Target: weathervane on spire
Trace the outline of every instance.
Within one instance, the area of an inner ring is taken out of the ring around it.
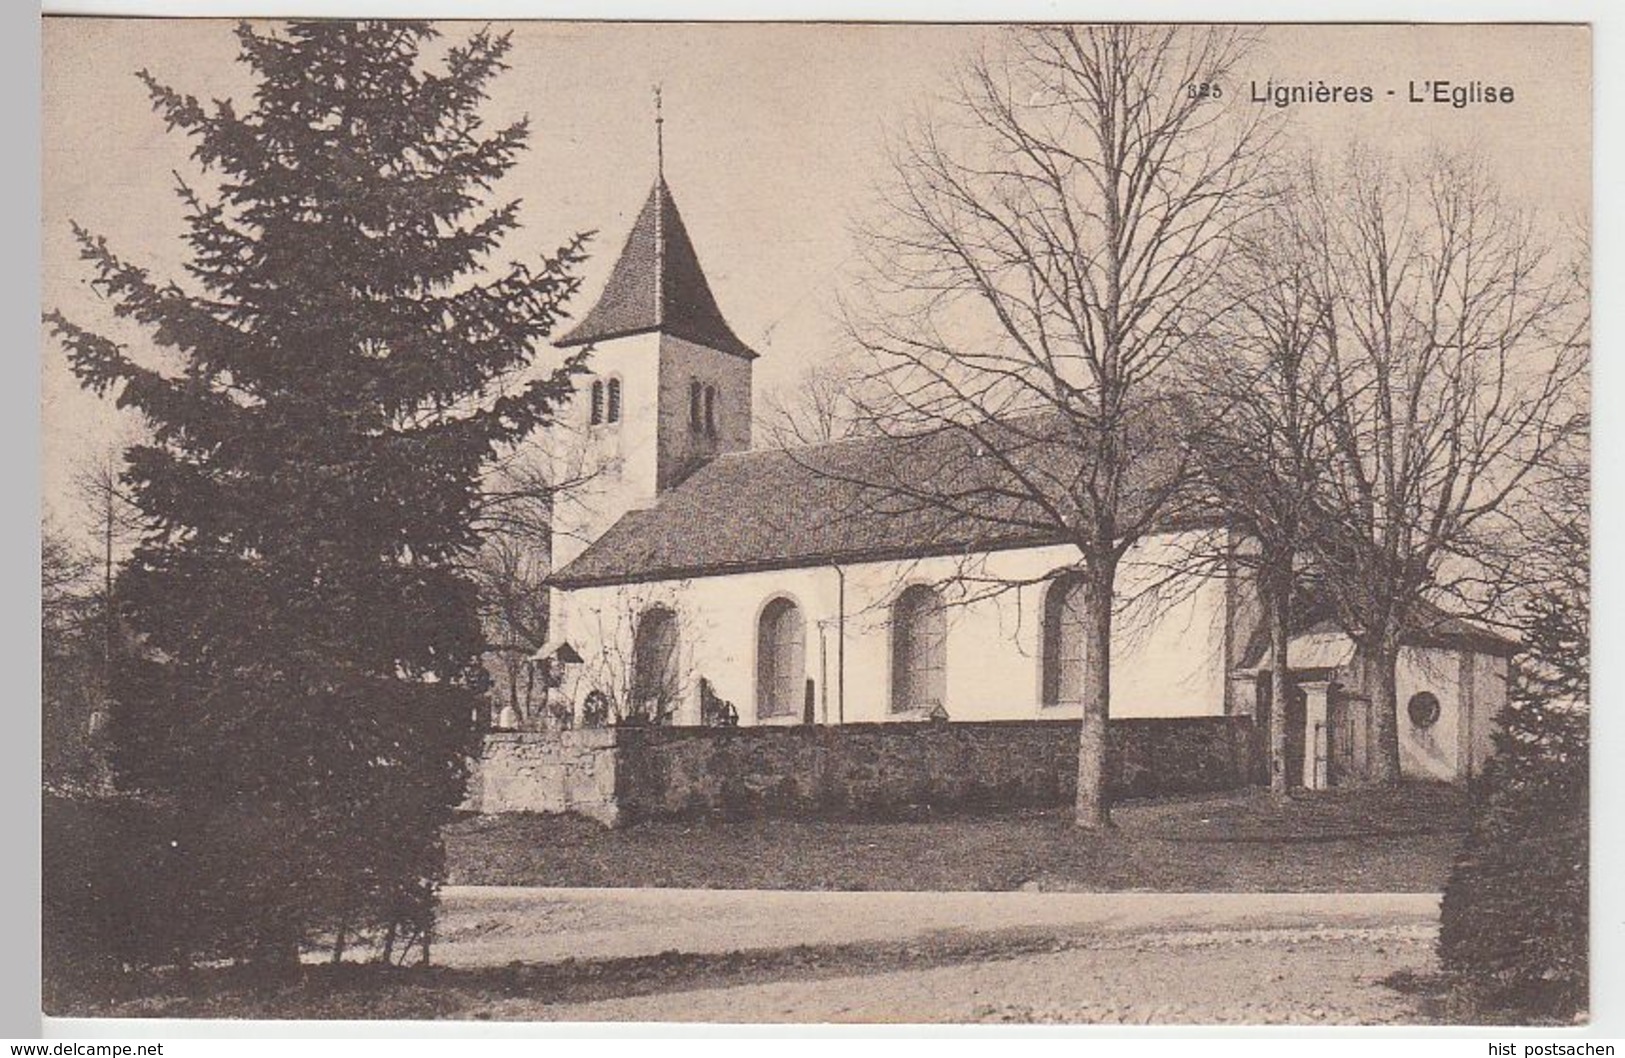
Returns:
[[[664,159],[663,140],[662,89],[661,85],[657,83],[653,89],[655,108],[655,121],[657,144],[657,176],[660,181],[664,181],[663,163]]]

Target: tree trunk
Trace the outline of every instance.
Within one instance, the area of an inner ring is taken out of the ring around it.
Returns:
[[[1110,654],[1112,625],[1114,569],[1092,563],[1086,575],[1083,622],[1084,626],[1085,654],[1082,677],[1082,715],[1080,729],[1075,812],[1075,825],[1089,830],[1111,826],[1107,766],[1110,687]]]
[[[1271,697],[1268,738],[1270,790],[1273,795],[1284,796],[1289,792],[1290,784],[1287,756],[1288,732],[1288,705],[1291,699],[1292,683],[1289,665],[1291,579],[1267,573],[1263,579],[1266,597],[1264,601],[1269,627],[1271,667],[1270,681]]]
[[[114,514],[112,486],[111,481],[105,498],[106,512],[104,535],[104,589],[102,698],[104,702],[110,698],[113,685],[114,658],[116,653],[118,623],[114,597],[114,562],[113,553],[114,531]]]
[[[1361,647],[1365,658],[1364,670],[1365,692],[1370,696],[1374,730],[1374,743],[1371,764],[1371,780],[1380,785],[1395,785],[1400,780],[1397,686],[1397,663],[1399,648],[1397,636],[1385,636]]]
[[[392,917],[387,924],[381,949],[377,960],[384,965],[391,965],[393,960],[397,928],[396,923]]]

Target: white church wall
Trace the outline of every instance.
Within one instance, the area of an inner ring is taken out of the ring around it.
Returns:
[[[593,349],[588,363],[591,374],[580,379],[575,393],[563,416],[562,428],[551,431],[547,441],[554,461],[553,480],[574,482],[556,506],[553,533],[553,568],[563,568],[628,510],[652,504],[656,491],[660,335],[646,334],[606,341]],[[591,424],[593,380],[621,380],[621,413],[616,423]]]
[[[1470,737],[1466,742],[1473,772],[1477,773],[1494,751],[1493,735],[1501,712],[1507,704],[1509,698],[1511,673],[1509,659],[1485,654],[1475,654],[1473,658],[1475,695],[1472,727]]]
[[[804,620],[806,675],[815,681],[815,712],[820,722],[880,722],[920,717],[891,712],[891,605],[903,587],[914,582],[939,585],[947,602],[946,709],[953,720],[1076,718],[1077,706],[1040,706],[1040,647],[1043,579],[1075,562],[1076,549],[1062,546],[1001,551],[971,559],[954,556],[819,567],[734,574],[644,585],[576,589],[554,595],[559,632],[588,658],[572,695],[578,702],[595,680],[614,678],[613,668],[629,663],[635,614],[658,603],[678,613],[685,702],[677,722],[698,722],[698,679],[707,678],[720,696],[735,703],[742,724],[757,723],[757,627],[763,607],[780,595],[794,600]],[[1114,628],[1113,715],[1121,717],[1216,715],[1224,711],[1224,583],[1217,578],[1189,578],[1158,598],[1125,605]],[[1119,574],[1125,601],[1166,577],[1165,567],[1183,542],[1171,537],[1146,542],[1132,553]],[[766,722],[799,723],[801,711]],[[840,630],[844,626],[844,682]]]
[[[1401,773],[1407,777],[1450,781],[1461,774],[1460,746],[1465,700],[1471,692],[1463,694],[1461,654],[1457,649],[1405,647],[1400,650],[1396,672]],[[1408,708],[1412,696],[1425,690],[1436,695],[1440,704],[1440,718],[1431,725],[1421,728],[1411,720]]]
[[[1119,596],[1124,602],[1113,632],[1112,710],[1115,717],[1223,714],[1227,683],[1226,638],[1226,587],[1222,577],[1170,576],[1169,570],[1187,560],[1198,541],[1198,534],[1190,533],[1153,538],[1130,550],[1119,573]]]
[[[785,597],[794,602],[804,623],[806,674],[815,680],[815,696],[822,705],[824,689],[820,671],[818,646],[821,628],[829,626],[826,636],[833,636],[836,592],[832,570],[806,569],[741,574],[728,577],[697,578],[683,584],[683,599],[696,618],[692,625],[695,639],[695,674],[710,679],[718,695],[734,704],[742,725],[757,723],[757,646],[759,619],[764,608],[775,598]],[[800,722],[802,712],[798,709],[791,715],[773,718],[772,722]],[[693,719],[698,722],[698,698],[692,708]]]
[[[806,625],[808,674],[821,684],[819,664],[820,625],[830,626],[825,636],[833,636],[836,591],[833,571],[826,568],[749,573],[632,585],[585,588],[555,593],[555,611],[560,635],[576,646],[586,660],[575,677],[580,686],[567,690],[577,702],[596,685],[626,683],[620,669],[631,662],[631,639],[637,615],[656,605],[667,606],[677,615],[679,632],[679,670],[684,702],[676,721],[682,724],[699,722],[699,679],[708,679],[719,696],[734,703],[742,724],[756,723],[756,628],[762,608],[775,597],[786,596],[797,602]]]
[[[1509,660],[1472,650],[1408,647],[1402,648],[1396,673],[1402,775],[1407,777],[1446,780],[1462,779],[1478,771],[1493,750],[1492,735],[1498,714],[1507,702]],[[1410,719],[1408,705],[1412,696],[1425,690],[1434,693],[1441,703],[1438,722],[1421,728]]]

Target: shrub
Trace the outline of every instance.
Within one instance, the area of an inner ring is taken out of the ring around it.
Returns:
[[[1588,977],[1588,721],[1585,709],[1519,694],[1501,715],[1496,752],[1472,787],[1470,829],[1447,883],[1442,908],[1440,955],[1455,994],[1475,1020],[1569,1019],[1586,1008]]]

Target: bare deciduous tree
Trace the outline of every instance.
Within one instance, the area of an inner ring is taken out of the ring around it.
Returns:
[[[1474,578],[1490,540],[1503,526],[1514,499],[1573,428],[1588,360],[1573,338],[1583,290],[1558,266],[1530,220],[1507,203],[1479,165],[1468,159],[1440,155],[1409,173],[1367,153],[1355,152],[1325,200],[1337,203],[1326,236],[1334,303],[1324,383],[1313,391],[1331,430],[1330,458],[1317,478],[1314,574],[1358,646],[1364,688],[1373,701],[1375,779],[1394,782],[1399,774],[1396,666],[1401,637],[1429,596],[1452,593]]]
[[[850,358],[834,358],[813,363],[804,368],[789,384],[767,392],[757,424],[763,435],[757,441],[772,447],[786,448],[826,443],[875,433],[876,427],[863,416],[864,401],[860,391],[864,375],[862,369]]]
[[[1327,418],[1310,394],[1324,386],[1331,305],[1320,194],[1313,182],[1280,192],[1271,210],[1236,243],[1223,285],[1232,305],[1215,326],[1213,354],[1198,363],[1193,379],[1207,409],[1193,437],[1199,467],[1216,505],[1230,513],[1242,545],[1227,536],[1218,561],[1232,570],[1249,571],[1256,580],[1270,642],[1269,748],[1271,792],[1284,795],[1288,790],[1286,705],[1291,691],[1288,657],[1294,592],[1313,526],[1313,485],[1328,456]]]
[[[145,523],[131,493],[121,479],[127,443],[121,442],[91,454],[81,461],[73,476],[73,486],[80,504],[83,518],[96,533],[101,579],[102,650],[103,680],[110,681],[111,669],[118,651],[118,616],[115,594],[117,569]]]
[[[521,718],[531,718],[539,705],[540,685],[534,655],[550,639],[547,577],[552,571],[554,535],[559,529],[559,514],[579,502],[605,470],[604,457],[564,426],[557,426],[545,437],[516,448],[494,465],[483,478],[478,529],[482,541],[466,569],[478,586],[482,628],[487,641],[486,666],[492,677],[494,704],[511,706]]]
[[[48,517],[41,525],[41,775],[48,788],[103,780],[102,769],[89,737],[95,711],[101,708],[106,691],[103,622],[105,596],[98,591],[97,562],[61,526]]]
[[[913,129],[894,154],[895,179],[882,220],[868,232],[872,295],[848,306],[854,337],[872,360],[866,416],[894,431],[944,430],[965,440],[940,450],[962,453],[977,466],[933,468],[929,482],[888,481],[877,484],[912,501],[984,518],[995,509],[1078,547],[1085,586],[1085,666],[1076,817],[1080,827],[1109,823],[1104,769],[1114,587],[1119,563],[1138,540],[1161,524],[1184,476],[1186,459],[1169,445],[1147,454],[1161,428],[1149,408],[1172,397],[1164,383],[1211,308],[1207,299],[1235,232],[1262,204],[1260,173],[1270,153],[1263,108],[1244,109],[1204,88],[1230,75],[1250,44],[1249,34],[1229,28],[1120,26],[1031,28],[1011,32],[1006,48],[972,63],[946,116]]]
[[[1477,613],[1491,622],[1521,627],[1526,623],[1529,603],[1538,597],[1560,600],[1589,638],[1591,445],[1588,377],[1583,373],[1574,379],[1568,401],[1574,413],[1568,417],[1561,435],[1530,469],[1525,485],[1512,496],[1494,531],[1483,533],[1476,566],[1457,575],[1452,586]],[[1579,306],[1566,344],[1572,356],[1589,361],[1591,347],[1589,299]],[[1567,271],[1577,291],[1589,289],[1589,239],[1581,233],[1572,239],[1575,256]]]
[[[550,570],[545,535],[529,537],[506,533],[485,538],[469,569],[478,587],[483,630],[487,641],[486,666],[494,681],[492,692],[496,704],[511,707],[522,719],[532,716],[537,705],[538,681],[533,657],[548,639],[548,595],[544,582]]]

